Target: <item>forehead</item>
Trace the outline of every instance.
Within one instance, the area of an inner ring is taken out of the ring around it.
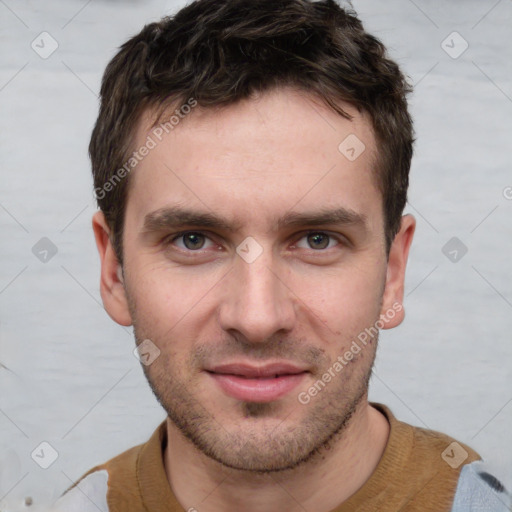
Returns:
[[[128,208],[135,207],[140,214],[178,203],[191,204],[214,211],[225,210],[228,215],[230,206],[237,208],[239,218],[255,208],[274,217],[278,210],[287,211],[297,205],[309,210],[320,202],[325,206],[341,206],[357,211],[375,204],[380,212],[381,200],[375,178],[374,166],[376,159],[375,141],[370,120],[350,105],[341,105],[353,118],[347,120],[310,95],[289,89],[279,89],[223,108],[182,107],[178,105],[161,116],[158,123],[154,125],[155,113],[149,110],[140,120],[136,134],[135,148],[152,146],[131,175]]]

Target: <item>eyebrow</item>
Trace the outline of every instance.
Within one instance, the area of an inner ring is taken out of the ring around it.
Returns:
[[[144,219],[143,232],[152,232],[178,228],[185,226],[194,226],[234,232],[239,231],[242,226],[240,221],[232,221],[212,213],[193,210],[177,206],[172,206],[159,209],[146,215]],[[333,225],[342,226],[355,226],[367,229],[367,219],[365,215],[343,207],[332,209],[322,209],[312,212],[288,212],[274,223],[278,229],[310,225],[309,226]]]

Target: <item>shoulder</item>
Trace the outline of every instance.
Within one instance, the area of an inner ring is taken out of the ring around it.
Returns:
[[[99,512],[109,512],[108,498],[113,486],[118,486],[117,482],[123,482],[123,494],[128,501],[137,501],[138,495],[138,489],[136,471],[137,461],[140,451],[144,445],[138,445],[124,452],[101,465],[94,467],[86,473],[64,493],[54,505],[50,512]]]
[[[512,510],[512,496],[509,489],[497,478],[487,466],[484,461],[477,461],[464,465],[460,473],[453,504],[451,512],[508,512]]]
[[[451,512],[512,512],[512,503],[511,486],[508,481],[506,486],[493,472],[489,463],[482,459],[479,454],[467,445],[447,435],[434,431],[419,428],[415,428],[414,435],[416,444],[421,447],[416,454],[425,457],[424,462],[429,463],[436,468],[436,479],[453,480],[456,476],[456,483]]]
[[[474,450],[463,442],[459,441],[444,433],[419,427],[413,427],[413,442],[414,452],[416,456],[437,463],[448,471],[452,470],[456,470],[467,464],[481,459],[480,455]]]
[[[107,470],[97,470],[88,474],[82,478],[57,501],[51,509],[51,512],[98,512],[99,509],[102,512],[108,512],[107,496],[108,488],[108,474]]]
[[[403,433],[402,440],[409,438],[411,445],[409,467],[413,467],[420,478],[421,486],[425,485],[422,490],[425,496],[439,495],[451,500],[451,512],[512,512],[512,497],[508,488],[495,476],[489,466],[476,451],[464,443],[455,439],[448,435],[437,431],[406,424],[397,420],[390,414],[391,423]]]
[[[384,457],[383,463],[388,470],[384,478],[389,478],[389,471],[393,471],[393,484],[403,496],[404,505],[409,506],[408,510],[451,510],[456,491],[462,471],[465,466],[481,459],[480,455],[470,447],[446,434],[441,432],[408,424],[397,419],[384,404],[373,404],[387,417],[391,427],[390,434]]]
[[[481,459],[480,454],[464,443],[459,441],[444,433],[434,430],[411,425],[397,419],[388,407],[383,404],[372,402],[372,406],[376,407],[387,418],[391,428],[388,445],[391,450],[399,452],[404,456],[399,461],[414,467],[421,471],[440,473],[457,478],[462,466]]]

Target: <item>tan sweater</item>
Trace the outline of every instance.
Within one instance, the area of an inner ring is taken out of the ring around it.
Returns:
[[[370,404],[381,411],[390,423],[390,435],[383,455],[372,475],[360,489],[331,512],[450,512],[461,469],[467,464],[480,459],[479,455],[469,447],[441,433],[412,426],[397,420],[386,406],[376,403]],[[83,477],[102,471],[106,483],[108,471],[108,488],[106,496],[109,512],[184,512],[185,510],[176,499],[167,480],[163,462],[163,454],[167,443],[165,421],[155,432],[147,443],[132,448],[102,465],[94,468]],[[72,506],[66,508],[71,512]]]

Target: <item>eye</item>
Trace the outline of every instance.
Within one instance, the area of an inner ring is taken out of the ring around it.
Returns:
[[[177,234],[172,238],[171,243],[175,243],[180,249],[192,251],[196,251],[202,249],[208,248],[207,244],[208,240],[212,246],[213,242],[204,234],[199,232],[190,231]]]
[[[326,249],[339,245],[339,241],[333,236],[323,232],[310,232],[300,239],[296,246],[302,248],[317,250],[321,250]],[[306,240],[306,244],[309,246],[304,246],[301,240]]]

